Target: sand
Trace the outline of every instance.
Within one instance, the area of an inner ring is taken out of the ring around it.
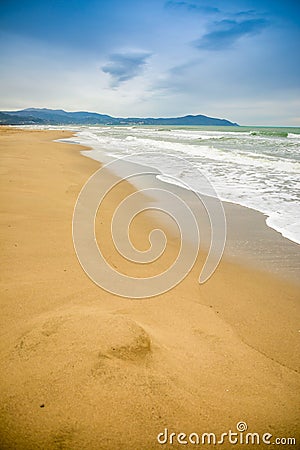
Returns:
[[[218,436],[230,429],[235,431],[238,421],[247,422],[249,432],[270,433],[275,437],[294,437],[299,441],[299,285],[243,265],[223,260],[213,277],[203,285],[198,284],[197,279],[203,255],[187,278],[171,291],[151,299],[137,300],[121,298],[106,292],[93,283],[83,271],[74,252],[72,237],[72,217],[74,205],[81,188],[90,175],[99,168],[99,164],[81,155],[79,146],[53,142],[54,139],[69,137],[71,133],[60,131],[31,131],[0,127],[1,155],[1,314],[0,381],[1,393],[0,416],[0,449],[69,449],[150,450],[158,448],[183,448],[175,439],[173,444],[160,445],[156,436],[167,428],[169,433],[215,432]],[[97,236],[102,236],[103,249],[111,263],[126,273],[128,269],[122,258],[112,254],[109,233],[110,218],[116,203],[135,189],[130,184],[122,182],[122,187],[110,196],[97,223]],[[143,217],[137,223],[133,233],[135,242],[143,249],[147,232],[153,226],[150,219]],[[169,251],[159,264],[159,271],[173,257],[178,243],[171,240]],[[102,177],[115,177],[106,170]],[[138,276],[143,276],[147,269],[141,268]],[[214,448],[230,448],[224,444]],[[198,448],[190,443],[186,448]],[[264,446],[251,445],[251,449]]]

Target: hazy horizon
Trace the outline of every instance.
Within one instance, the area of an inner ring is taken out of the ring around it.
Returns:
[[[99,111],[82,110],[76,109],[71,110],[63,108],[32,107],[26,108],[7,109],[2,111],[7,111],[11,112],[25,110],[44,110],[50,110],[55,111],[62,110],[65,112],[79,112],[94,113],[102,115],[110,115],[105,112]],[[288,125],[272,124],[274,125],[262,124],[258,125],[254,123],[244,124],[246,123],[239,123],[238,121],[232,120],[234,122],[241,128],[257,127],[258,128],[300,128],[300,124],[298,125]],[[183,117],[191,115],[191,114],[181,114],[177,116],[173,115],[165,116],[153,115],[135,116],[133,117],[142,119],[149,118],[172,118]],[[161,125],[159,126],[174,127],[207,127],[216,128],[223,127],[220,125]],[[133,116],[117,116],[113,115],[110,117],[119,118],[123,118],[125,119]],[[213,117],[213,118],[229,120],[227,119],[229,118],[220,116],[221,117]],[[200,115],[211,117],[203,113],[196,114],[192,114],[193,116]],[[100,124],[93,124],[93,126],[104,126],[106,125]],[[155,125],[151,125],[145,124],[145,126],[157,126]],[[231,126],[223,125],[227,128],[231,128]],[[119,124],[115,124],[114,126],[122,126]],[[131,126],[129,123],[123,126]],[[63,128],[67,125],[62,125]]]

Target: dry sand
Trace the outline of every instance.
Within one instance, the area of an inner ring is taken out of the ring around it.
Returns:
[[[198,448],[194,445],[159,445],[155,437],[166,428],[171,432],[214,432],[219,435],[231,429],[235,431],[237,422],[246,421],[250,432],[271,433],[274,437],[295,437],[299,441],[299,286],[246,267],[223,261],[214,275],[205,285],[197,284],[200,260],[187,278],[174,289],[155,298],[143,300],[124,299],[103,291],[88,278],[78,263],[72,243],[71,224],[74,205],[80,189],[99,164],[80,155],[78,146],[51,142],[55,139],[71,136],[67,131],[25,131],[1,127],[1,284],[0,449],[69,449],[150,450],[158,448]],[[118,189],[106,204],[97,225],[97,235],[103,236],[102,244],[110,262],[122,270],[127,270],[121,259],[112,254],[108,228],[112,211],[121,194]],[[133,230],[135,241],[143,246],[152,222],[142,217]],[[176,251],[176,242],[172,242],[167,255],[159,264],[159,271]],[[122,196],[135,191],[130,184],[122,182]],[[249,448],[265,448],[252,444]],[[102,176],[113,177],[108,171]],[[218,448],[230,448],[228,443]]]

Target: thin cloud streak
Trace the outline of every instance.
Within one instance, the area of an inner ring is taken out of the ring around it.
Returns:
[[[196,48],[207,50],[223,50],[232,47],[241,37],[254,35],[259,33],[267,26],[268,22],[264,19],[251,19],[242,21],[228,20],[224,20],[215,23],[213,31],[207,33],[193,43]]]
[[[195,12],[207,14],[214,14],[220,12],[218,8],[210,6],[196,4],[185,1],[176,1],[170,0],[165,3],[165,8],[174,9],[183,9],[187,10],[191,12]]]

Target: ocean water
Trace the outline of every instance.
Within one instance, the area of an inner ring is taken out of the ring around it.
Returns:
[[[185,163],[186,159],[208,179],[221,199],[265,213],[267,225],[281,233],[285,237],[300,244],[300,128],[227,127],[199,127],[115,126],[65,127],[77,132],[72,141],[92,147],[93,151],[88,156],[101,161],[105,153],[115,157],[141,153],[145,156],[139,162],[160,170],[162,180],[179,184],[183,182],[198,192],[207,193],[196,170],[190,170]],[[170,164],[170,158],[164,158],[166,154],[183,159],[174,158],[174,164]],[[150,152],[157,152],[160,156],[152,157]]]
[[[160,170],[162,180],[173,183],[182,182],[198,192],[207,193],[196,171],[186,168],[186,159],[210,181],[218,195],[224,201],[229,201],[265,213],[267,225],[281,233],[285,237],[300,244],[300,128],[205,127],[92,127],[82,127],[77,133],[76,142],[90,146],[95,150],[89,156],[100,160],[104,151],[115,157],[140,153],[145,155],[144,159],[138,158],[140,162]],[[174,159],[174,167],[170,167],[170,158],[164,158],[165,154],[182,158],[182,163],[178,158]],[[151,152],[157,152],[161,157],[151,158]]]

